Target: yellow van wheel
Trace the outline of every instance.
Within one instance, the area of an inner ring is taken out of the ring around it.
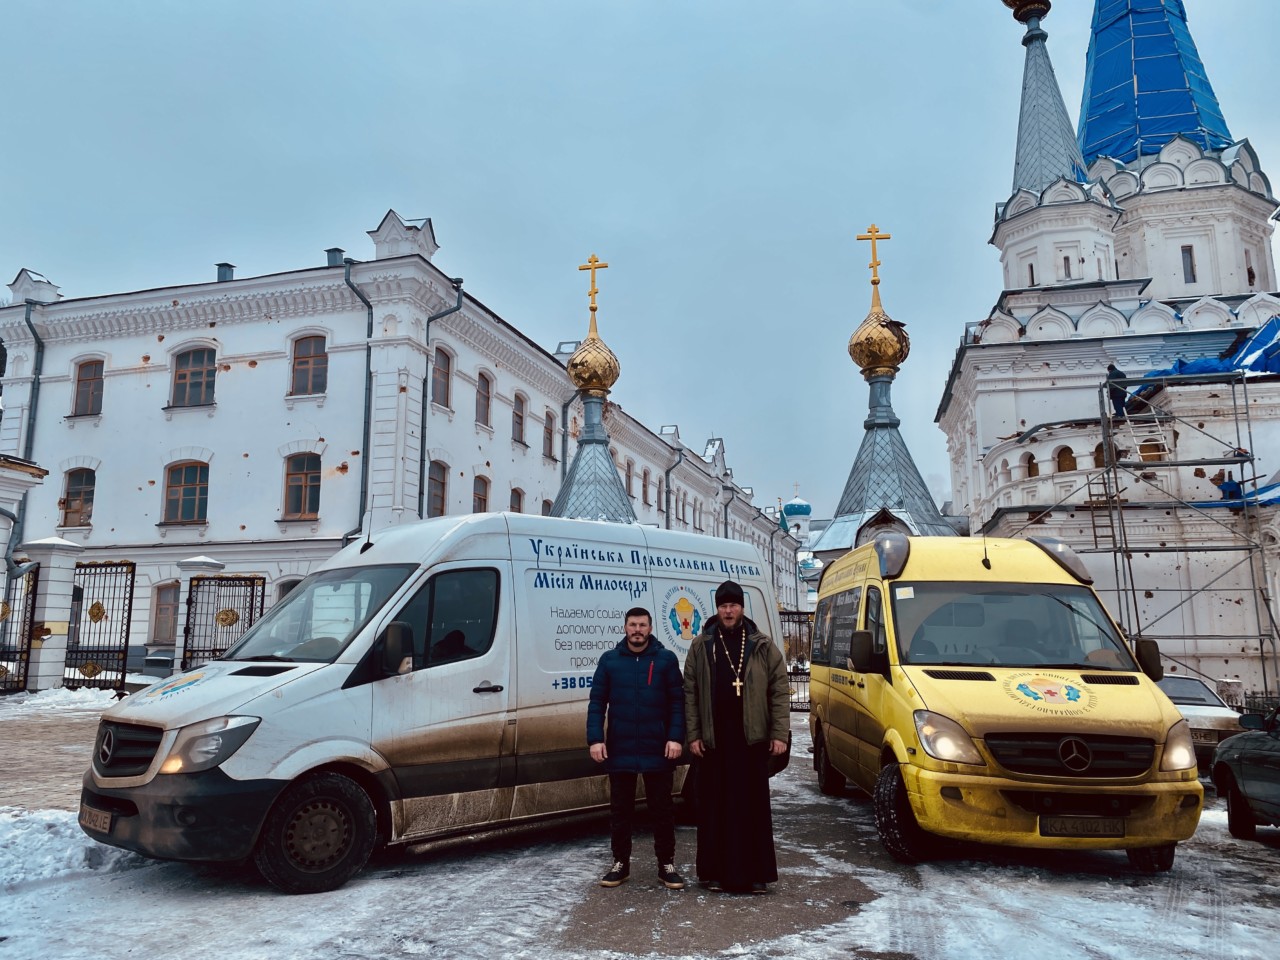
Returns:
[[[898,762],[890,762],[882,768],[874,786],[873,795],[874,818],[882,845],[895,860],[909,865],[929,858],[936,840],[920,827],[912,810]]]
[[[1127,849],[1126,853],[1132,866],[1143,873],[1155,873],[1169,871],[1172,867],[1175,859],[1176,849],[1176,843],[1169,843],[1159,846]]]
[[[846,785],[846,778],[831,764],[825,741],[825,737],[820,735],[815,748],[814,762],[820,792],[825,795],[838,796],[844,792]]]

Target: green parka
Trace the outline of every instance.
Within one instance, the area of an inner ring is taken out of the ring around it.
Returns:
[[[790,687],[785,661],[777,647],[750,619],[744,618],[748,640],[752,645],[743,674],[743,717],[746,742],[751,745],[772,740],[789,742],[790,714]],[[684,665],[684,689],[687,742],[702,740],[707,748],[714,748],[714,724],[712,714],[712,666],[706,646],[714,640],[718,618],[713,616],[692,643]]]

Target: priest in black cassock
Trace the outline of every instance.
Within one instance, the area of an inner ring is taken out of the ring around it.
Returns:
[[[780,649],[743,614],[744,594],[741,586],[732,580],[723,582],[715,592],[716,614],[692,643],[684,668],[687,738],[697,766],[697,876],[707,889],[766,894],[767,884],[777,880],[769,791],[770,756],[781,756],[788,750],[790,695],[786,665]]]

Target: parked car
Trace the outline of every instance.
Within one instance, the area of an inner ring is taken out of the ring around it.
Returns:
[[[1174,675],[1167,675],[1157,683],[1189,724],[1201,775],[1208,775],[1212,767],[1213,754],[1218,743],[1241,732],[1240,714],[1225,703],[1207,683],[1197,677]]]
[[[1246,731],[1222,742],[1215,753],[1212,770],[1213,782],[1219,794],[1226,799],[1229,833],[1238,839],[1254,839],[1257,825],[1280,825],[1280,707],[1275,707],[1265,717],[1259,714],[1246,714],[1240,717],[1240,724]]]

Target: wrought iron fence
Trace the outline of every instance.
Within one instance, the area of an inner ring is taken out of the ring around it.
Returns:
[[[27,688],[28,682],[35,609],[39,578],[39,564],[32,564],[21,577],[7,581],[5,589],[6,599],[0,603],[0,693],[20,692]]]
[[[185,670],[216,658],[229,649],[263,612],[266,580],[263,576],[198,575],[191,578],[187,601],[187,614],[181,668]]]
[[[790,690],[790,708],[792,712],[805,712],[809,710],[810,704],[810,676],[808,670],[792,669],[788,675]]]
[[[63,674],[63,686],[73,689],[81,687],[122,690],[124,686],[133,601],[136,566],[132,561],[77,562],[74,573],[67,650]]]

